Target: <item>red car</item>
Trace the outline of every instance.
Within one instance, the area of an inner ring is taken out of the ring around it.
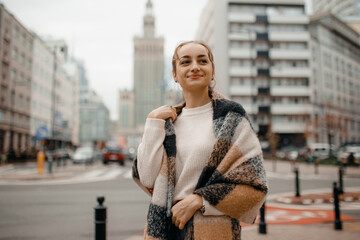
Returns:
[[[104,150],[103,155],[103,162],[104,164],[108,164],[110,162],[116,162],[120,164],[122,166],[124,166],[125,162],[125,156],[123,152],[120,148],[108,148]]]

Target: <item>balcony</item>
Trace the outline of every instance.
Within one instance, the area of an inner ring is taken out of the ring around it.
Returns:
[[[229,71],[229,75],[233,77],[245,77],[256,76],[256,70],[257,69],[248,67],[234,66],[230,66]]]
[[[269,23],[282,24],[308,24],[309,22],[309,17],[305,15],[294,16],[290,15],[271,15],[268,17],[268,21]]]
[[[301,104],[289,103],[283,104],[279,103],[275,103],[271,105],[271,113],[275,115],[291,115],[306,114],[310,114],[312,111],[312,105],[307,103]]]
[[[229,51],[229,57],[234,58],[240,58],[245,59],[254,58],[256,57],[256,53],[255,53],[254,49],[244,48],[230,48]]]
[[[235,96],[252,96],[257,95],[257,88],[249,85],[232,85],[229,90],[230,95]]]
[[[310,51],[307,49],[271,49],[269,53],[270,58],[273,59],[287,59],[296,60],[301,59],[299,60],[306,59],[310,59]]]
[[[303,41],[308,41],[310,40],[310,36],[309,32],[303,31],[305,32],[273,32],[269,33],[269,37],[270,41],[292,41],[296,42]]]
[[[286,122],[272,122],[272,131],[278,133],[304,133],[306,129],[306,123],[293,122],[289,122],[285,121]]]
[[[228,14],[228,21],[231,22],[249,23],[254,23],[256,21],[256,17],[255,14],[251,13],[238,13],[232,12]]]
[[[271,77],[292,77],[307,78],[311,76],[311,71],[309,67],[280,67],[282,68],[275,67],[271,67],[270,71],[271,73]]]
[[[306,86],[272,86],[270,91],[272,96],[310,96],[310,88]]]

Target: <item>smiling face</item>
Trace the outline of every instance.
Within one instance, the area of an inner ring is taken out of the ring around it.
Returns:
[[[173,75],[175,80],[178,81],[181,86],[185,92],[194,92],[203,91],[207,92],[211,81],[211,79],[214,75],[214,70],[212,61],[209,57],[209,52],[207,48],[200,44],[194,42],[190,42],[178,48],[175,54],[175,61],[173,65]]]

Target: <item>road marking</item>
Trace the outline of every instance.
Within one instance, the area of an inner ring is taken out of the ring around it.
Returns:
[[[126,179],[132,179],[132,170],[131,169],[127,171],[125,171],[127,172],[123,174],[123,177]]]

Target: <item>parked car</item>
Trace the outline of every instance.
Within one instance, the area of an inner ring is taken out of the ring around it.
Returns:
[[[96,152],[94,148],[90,147],[80,147],[76,149],[72,157],[72,160],[74,164],[79,164],[83,163],[88,164],[92,164],[94,161],[96,157]]]
[[[286,146],[280,149],[276,152],[276,156],[281,159],[292,160],[296,160],[298,157],[298,155],[300,148],[290,145],[291,146]]]
[[[349,165],[355,165],[359,166],[360,164],[360,144],[349,144],[339,147],[339,148],[337,152],[337,159],[343,163],[345,163]],[[354,158],[350,161],[354,161],[353,162],[349,162],[349,156],[352,152]]]
[[[331,146],[327,143],[314,143],[309,145],[309,157],[312,158],[316,158],[320,160],[322,160],[330,158],[330,149],[334,155],[335,153],[335,146],[331,145]]]
[[[116,162],[120,164],[122,166],[124,166],[125,162],[125,155],[121,148],[105,148],[103,154],[103,162],[104,164],[108,164],[110,162]]]

